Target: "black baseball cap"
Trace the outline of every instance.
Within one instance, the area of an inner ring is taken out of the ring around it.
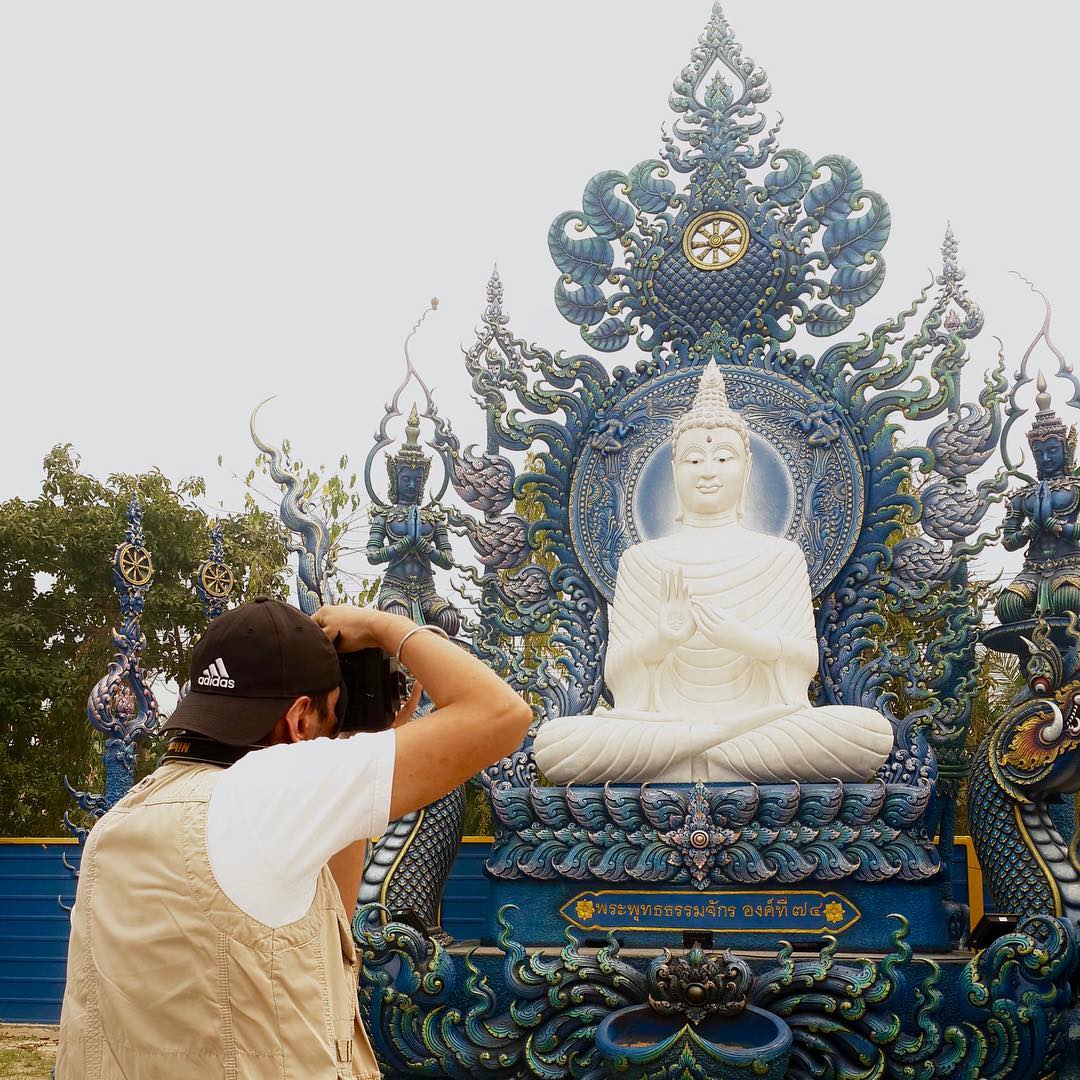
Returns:
[[[229,745],[251,745],[268,734],[296,697],[321,695],[341,685],[342,674],[336,651],[322,628],[295,607],[264,596],[227,611],[214,620],[192,651],[189,692],[179,702],[162,730],[187,730]]]

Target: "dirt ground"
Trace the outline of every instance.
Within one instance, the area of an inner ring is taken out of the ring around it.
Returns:
[[[0,1076],[8,1080],[49,1080],[56,1056],[56,1046],[58,1031],[56,1027],[40,1025],[0,1025]]]

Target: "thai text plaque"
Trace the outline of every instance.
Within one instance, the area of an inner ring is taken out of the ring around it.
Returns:
[[[584,930],[685,931],[696,930],[714,932],[810,934],[840,934],[860,919],[861,913],[851,901],[838,893],[796,890],[775,892],[710,890],[703,893],[689,890],[601,890],[580,893],[563,905],[559,913],[572,924]]]

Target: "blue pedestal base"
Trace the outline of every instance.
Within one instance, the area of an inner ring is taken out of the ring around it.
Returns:
[[[948,1076],[958,1080],[1041,1080],[1080,1052],[1069,1033],[1070,983],[1080,963],[1076,931],[1062,920],[1036,915],[980,953],[957,952],[938,960],[912,950],[905,920],[893,919],[893,934],[878,945],[888,951],[875,957],[839,951],[834,941],[820,951],[795,955],[788,949],[748,959],[753,972],[750,1005],[784,1021],[793,1037],[789,1077],[833,1076],[837,1061],[858,1061],[861,1076]],[[597,1080],[612,1075],[610,1061],[598,1046],[597,1029],[609,1016],[647,1006],[650,992],[646,971],[659,959],[657,950],[588,949],[571,939],[560,948],[528,949],[518,941],[513,920],[523,922],[523,913],[506,912],[498,948],[447,951],[404,924],[378,925],[377,913],[361,912],[355,928],[365,956],[360,993],[367,1026],[387,1077],[528,1078]],[[678,1074],[684,1080],[704,1080],[717,1074],[705,1056],[693,1055]],[[670,1073],[644,1070],[633,1075],[660,1077]]]

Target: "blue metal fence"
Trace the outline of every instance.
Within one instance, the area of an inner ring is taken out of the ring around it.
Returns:
[[[74,897],[76,881],[61,860],[65,853],[76,866],[81,849],[74,842],[60,841],[8,842],[0,843],[0,1020],[7,1022],[54,1023],[58,1021],[64,986],[69,925],[67,912],[60,906],[59,898],[70,907]]]
[[[80,848],[70,841],[37,840],[29,841],[0,841],[0,1022],[31,1023],[57,1023],[64,989],[69,917],[58,901],[71,905],[76,883],[62,861],[65,854],[77,866]],[[464,841],[449,878],[442,903],[441,924],[459,943],[479,939],[488,905],[489,881],[482,870],[491,841],[477,838]],[[981,876],[966,838],[960,838],[954,850],[952,869],[957,901],[967,902],[969,875],[974,888],[981,889]],[[974,916],[981,914],[981,907],[976,900]]]

